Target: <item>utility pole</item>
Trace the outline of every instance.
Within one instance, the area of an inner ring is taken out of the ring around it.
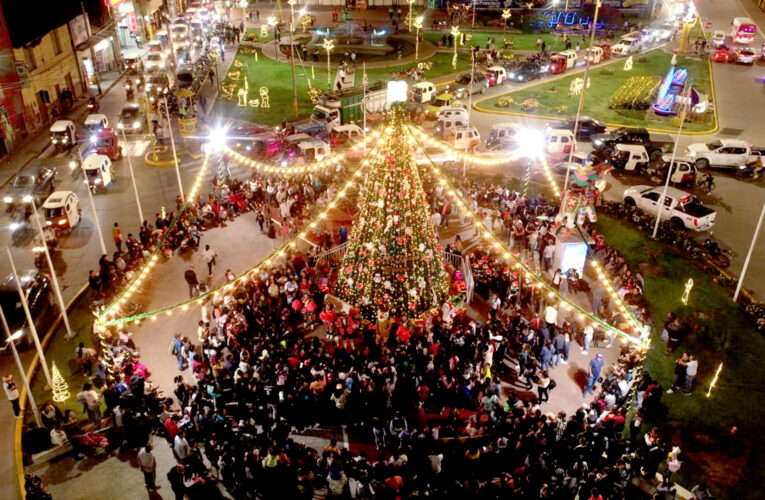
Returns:
[[[102,91],[100,80],[100,76],[96,64],[96,58],[94,46],[92,42],[92,35],[89,18],[84,6],[84,2],[81,1],[81,7],[84,18],[86,25],[87,32],[88,38],[88,43],[91,56],[91,60],[93,71],[94,78],[98,90],[98,94],[101,95]]]
[[[292,80],[293,96],[293,108],[294,120],[298,121],[298,102],[296,84],[296,78],[294,58],[294,52],[295,48],[294,39],[294,5],[298,2],[295,0],[287,0],[290,7],[290,44],[289,48]],[[279,50],[278,43],[277,44],[277,51]]]

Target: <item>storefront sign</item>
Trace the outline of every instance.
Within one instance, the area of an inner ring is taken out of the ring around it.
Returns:
[[[75,47],[76,47],[86,42],[88,38],[86,21],[84,15],[79,15],[68,22],[73,42]]]
[[[137,31],[137,26],[135,13],[133,12],[129,12],[126,16],[126,18],[128,22],[128,26],[130,31],[133,32]]]

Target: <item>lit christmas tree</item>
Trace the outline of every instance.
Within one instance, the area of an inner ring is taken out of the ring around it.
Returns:
[[[52,365],[52,382],[53,402],[65,402],[70,396],[68,385],[56,366],[54,362]]]
[[[395,106],[389,114],[386,130],[371,158],[366,180],[359,197],[359,210],[350,235],[348,248],[343,259],[337,287],[339,297],[359,307],[367,318],[374,319],[379,311],[386,311],[392,318],[407,315],[411,319],[441,306],[449,294],[448,279],[440,254],[437,234],[430,219],[431,213],[413,155],[413,143],[403,124],[403,112]]]

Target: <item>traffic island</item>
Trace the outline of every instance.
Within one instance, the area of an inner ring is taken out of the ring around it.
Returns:
[[[677,115],[677,103],[673,113],[658,112],[653,105],[666,100],[667,94],[683,87],[669,84],[665,90],[664,83],[672,66],[672,55],[658,49],[628,58],[619,58],[604,65],[590,70],[587,83],[583,81],[583,71],[560,78],[543,82],[501,95],[477,101],[473,107],[481,112],[560,120],[575,117],[581,93],[585,87],[587,92],[582,114],[604,121],[610,126],[641,126],[653,131],[676,133],[679,122]],[[707,102],[706,106],[699,106],[687,115],[683,128],[685,134],[712,134],[718,129],[716,113],[714,109],[714,91],[709,60],[702,58],[678,56],[674,69],[687,71],[686,81],[691,83],[701,103]]]

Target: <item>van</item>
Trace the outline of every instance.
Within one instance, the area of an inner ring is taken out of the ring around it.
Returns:
[[[455,149],[464,150],[470,150],[476,147],[480,144],[480,135],[475,126],[465,126],[463,127],[456,127],[450,134],[448,140]]]
[[[517,134],[520,129],[519,124],[506,122],[504,123],[500,123],[494,124],[486,141],[486,149],[497,149],[509,144],[514,143]]]
[[[570,153],[572,149],[576,149],[576,142],[572,131],[565,129],[548,129],[546,133],[545,149],[547,154],[553,156],[566,155]]]
[[[448,137],[452,131],[459,127],[464,127],[468,124],[467,116],[455,116],[453,117],[439,117],[439,118],[435,126],[434,134],[437,138],[444,139]]]
[[[437,119],[461,119],[467,122],[468,116],[467,110],[461,106],[450,106],[440,110],[436,115]]]
[[[176,74],[176,84],[178,88],[188,88],[193,85],[194,77],[193,70],[190,65],[185,64],[180,66]]]
[[[436,87],[432,82],[424,81],[414,84],[412,89],[413,95],[413,101],[423,103],[428,103],[435,97],[436,93]]]
[[[566,50],[555,54],[566,59],[566,69],[570,69],[574,67],[577,57],[578,57],[576,51],[572,50]]]

